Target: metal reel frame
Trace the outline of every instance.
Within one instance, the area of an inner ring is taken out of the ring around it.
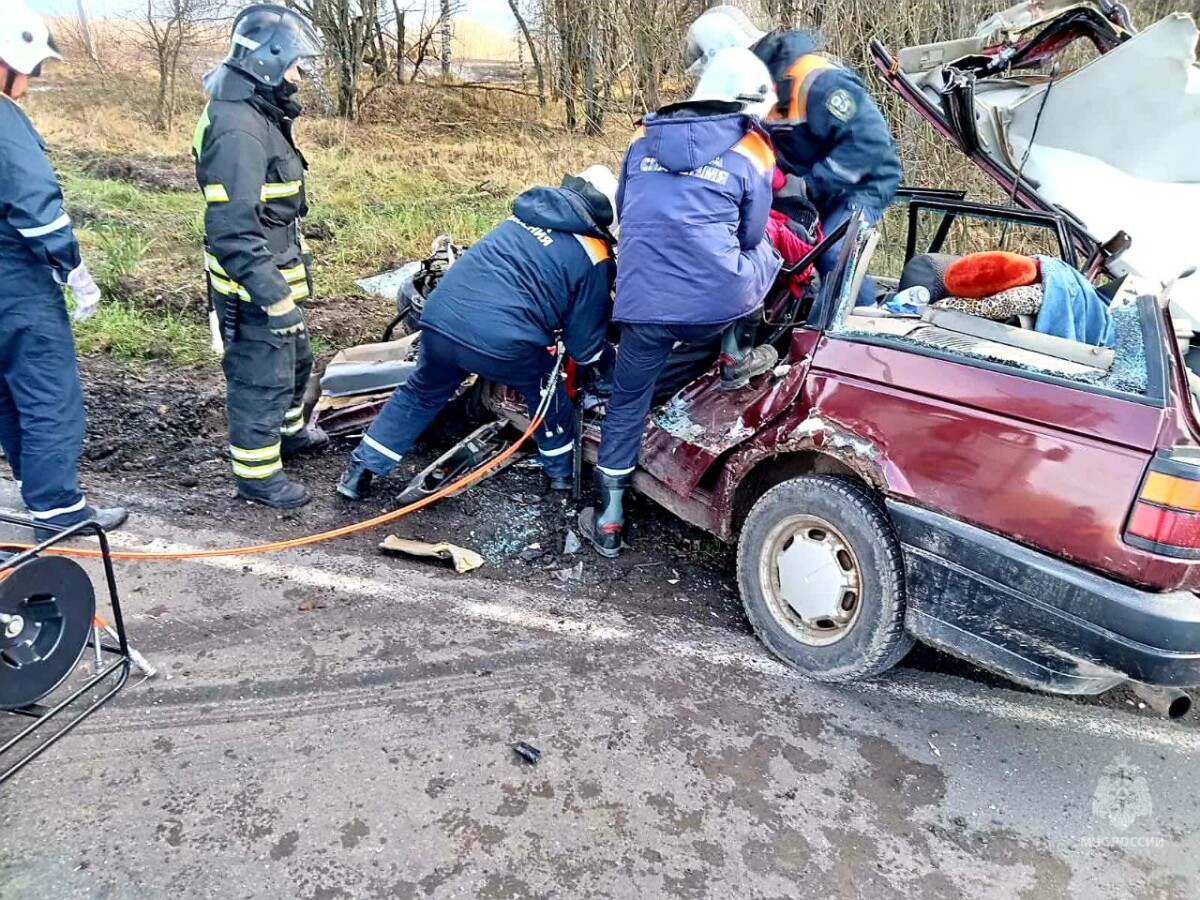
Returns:
[[[127,683],[134,663],[131,655],[120,603],[108,540],[102,528],[93,519],[70,527],[32,548],[16,555],[0,564],[0,577],[39,557],[56,545],[79,536],[94,535],[99,539],[112,613],[112,624],[117,636],[116,645],[97,640],[96,631],[92,630],[81,660],[88,657],[88,647],[96,653],[93,659],[111,659],[110,665],[101,667],[91,678],[52,707],[37,703],[20,709],[0,712],[32,719],[30,724],[0,746],[0,785],[10,779],[77,727],[115,696]],[[34,522],[29,519],[0,513],[0,523],[33,528]],[[94,691],[101,691],[94,699],[88,696]],[[101,607],[97,597],[97,611]],[[78,662],[72,671],[78,670]]]

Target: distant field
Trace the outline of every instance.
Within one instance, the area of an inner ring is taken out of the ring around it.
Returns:
[[[458,60],[514,62],[518,60],[518,46],[515,34],[507,34],[476,21],[468,19],[459,19],[454,22],[452,40],[452,56]],[[100,19],[92,22],[94,36],[102,57],[114,55],[113,51],[119,47],[122,57],[128,57],[131,48],[135,49],[144,43],[142,28],[136,20]],[[52,30],[71,58],[80,58],[83,54],[78,21],[74,17],[62,16],[50,20]],[[228,36],[226,28],[215,26],[206,30],[207,34],[201,45],[190,47],[193,54],[218,55],[227,47]]]

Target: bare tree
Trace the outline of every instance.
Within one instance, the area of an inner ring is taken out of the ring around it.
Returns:
[[[337,98],[336,107],[338,115],[348,118],[356,116],[359,82],[368,45],[375,32],[375,23],[379,13],[378,0],[366,0],[365,4],[357,0],[289,0],[290,4],[305,16],[322,33],[328,59],[334,71],[337,85]]]
[[[544,107],[546,103],[545,80],[545,74],[537,46],[525,17],[520,10],[518,0],[508,0],[508,4],[512,12],[524,39],[524,44],[528,49],[535,72],[537,83],[537,91],[540,105]]]
[[[145,0],[144,11],[136,23],[143,47],[154,61],[157,77],[158,87],[152,121],[154,127],[165,130],[173,126],[177,110],[177,92],[181,62],[203,45],[205,30],[220,18],[224,5],[222,0]]]
[[[444,78],[450,75],[452,56],[452,4],[451,0],[441,0],[440,24],[441,42],[441,71]]]

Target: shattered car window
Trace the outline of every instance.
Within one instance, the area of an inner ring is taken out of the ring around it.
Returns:
[[[864,227],[858,239],[859,265],[846,273],[842,286],[838,314],[829,333],[850,338],[862,338],[989,362],[1019,371],[1034,372],[1126,394],[1146,395],[1149,383],[1144,326],[1136,292],[1128,289],[1118,293],[1110,306],[1115,335],[1111,365],[1101,368],[1041,352],[1035,343],[1011,345],[941,327],[914,315],[895,315],[875,307],[854,307],[851,298],[857,294],[853,284],[864,269],[874,275],[876,270],[871,258],[884,249],[882,243],[873,249],[875,229]],[[882,288],[894,289],[894,279],[877,276]],[[968,228],[963,232],[972,243],[979,237]],[[1012,337],[1020,342],[1022,332],[1013,328]],[[1032,235],[1020,235],[1021,242],[1029,241]]]

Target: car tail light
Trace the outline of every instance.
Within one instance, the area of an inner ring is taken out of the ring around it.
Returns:
[[[1179,558],[1200,559],[1200,456],[1193,452],[1178,451],[1160,453],[1152,461],[1131,514],[1124,539],[1131,545],[1156,553]]]

